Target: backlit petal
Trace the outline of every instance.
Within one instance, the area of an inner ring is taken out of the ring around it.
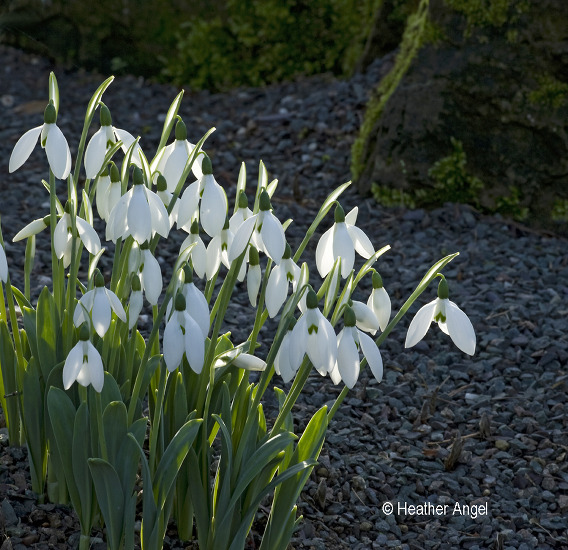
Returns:
[[[13,242],[17,242],[19,241],[37,234],[46,228],[47,226],[42,218],[34,220],[27,225],[14,236]]]
[[[223,228],[227,214],[228,206],[227,198],[224,190],[215,180],[212,174],[203,175],[203,194],[201,199],[200,212],[200,222],[205,232],[212,237],[219,235]]]
[[[115,293],[110,290],[105,288],[105,292],[110,305],[112,309],[119,318],[124,322],[126,322],[126,314],[124,308]]]
[[[219,268],[221,263],[221,239],[220,235],[218,235],[211,240],[206,250],[206,257],[207,261],[206,270],[207,280],[211,280]]]
[[[92,226],[83,219],[78,216],[76,218],[76,226],[81,240],[91,255],[99,252],[101,248],[100,240],[98,235]]]
[[[127,221],[129,234],[139,243],[151,240],[151,211],[142,185],[135,185],[132,190],[132,195],[128,206],[127,215]]]
[[[6,283],[8,275],[8,268],[7,261],[4,248],[0,245],[0,281]]]
[[[333,231],[334,227],[333,226],[323,234],[318,243],[316,250],[316,263],[319,274],[323,279],[331,271],[334,265],[335,261],[333,257],[333,245],[332,241],[333,237]]]
[[[269,315],[271,318],[275,317],[286,300],[288,288],[288,283],[285,270],[280,266],[275,266],[272,270],[269,277],[266,289],[265,302]]]
[[[356,326],[360,329],[373,334],[380,328],[378,319],[372,309],[364,303],[357,301],[352,301],[352,308],[355,314],[356,320]]]
[[[57,224],[54,233],[54,248],[56,255],[59,259],[63,258],[65,251],[68,242],[71,237],[68,231],[69,223],[69,214],[65,213],[60,219]]]
[[[167,369],[171,372],[178,368],[182,361],[185,349],[184,346],[184,336],[180,326],[179,320],[177,315],[174,315],[166,325],[163,337],[163,355]]]
[[[447,325],[450,337],[456,346],[465,353],[471,355],[475,354],[476,340],[475,332],[471,322],[467,315],[454,303],[448,300],[446,307],[446,313]]]
[[[381,354],[379,349],[372,338],[360,331],[358,333],[359,342],[362,352],[366,359],[375,378],[379,382],[381,382],[383,375],[383,363]]]
[[[197,212],[199,204],[199,182],[196,181],[189,185],[182,194],[178,202],[179,205],[177,221],[177,227],[182,229],[190,234],[191,224]]]
[[[345,223],[348,225],[355,225],[356,223],[357,218],[358,214],[358,208],[356,205],[350,212],[345,215]]]
[[[438,299],[437,299],[423,306],[417,313],[411,322],[406,337],[405,344],[405,348],[412,347],[422,340],[430,326],[434,317]]]
[[[206,299],[202,292],[192,283],[183,285],[183,293],[186,300],[186,311],[198,325],[202,332],[204,337],[207,337],[210,326],[210,316],[209,307]]]
[[[203,368],[205,353],[205,338],[200,328],[190,315],[184,312],[185,334],[185,349],[186,357],[190,366],[195,373],[199,374]]]
[[[95,289],[86,292],[81,298],[75,308],[74,312],[73,321],[75,326],[78,327],[89,319],[86,313],[91,311],[93,307],[94,298],[95,294]]]
[[[360,367],[359,355],[353,335],[353,327],[346,327],[337,345],[337,364],[339,372],[344,383],[351,390],[357,381],[359,375]]]
[[[69,147],[66,139],[60,129],[56,124],[50,124],[49,127],[45,149],[50,167],[54,175],[60,179],[66,179],[70,172],[71,168],[71,159]]]
[[[367,304],[374,312],[378,320],[381,331],[384,331],[389,322],[391,313],[391,301],[389,296],[384,287],[373,289],[373,290],[368,300]]]
[[[37,143],[43,128],[43,125],[27,131],[27,132],[20,137],[13,149],[9,162],[9,172],[11,173],[21,167],[30,156]]]
[[[89,142],[85,152],[85,165],[86,177],[89,179],[94,179],[101,169],[106,154],[108,137],[107,136],[106,127],[101,127],[92,137]]]
[[[88,369],[90,382],[95,390],[100,393],[102,390],[104,382],[104,369],[101,357],[99,353],[92,343],[88,342],[87,344],[88,348]]]
[[[341,267],[341,275],[344,279],[348,277],[354,265],[355,253],[353,242],[350,236],[345,223],[336,223],[333,235],[333,259],[340,257],[342,258]]]
[[[170,229],[170,222],[167,210],[163,203],[156,193],[144,187],[144,191],[146,195],[147,201],[150,207],[151,219],[151,225],[152,231],[157,233],[166,239]]]
[[[231,263],[243,253],[248,244],[257,221],[258,216],[256,215],[250,217],[241,224],[240,225],[233,239],[229,252],[228,258]]]
[[[83,363],[83,342],[79,341],[70,351],[65,361],[62,376],[64,389],[68,390],[77,378]]]
[[[162,173],[167,183],[167,190],[173,193],[175,191],[188,159],[188,150],[186,140],[175,140],[173,149],[166,162]]]
[[[261,269],[259,264],[254,266],[250,266],[247,275],[247,289],[250,303],[254,307],[256,307],[257,300],[258,294],[260,288],[261,280]]]
[[[92,319],[94,328],[98,335],[103,338],[110,325],[111,317],[111,308],[107,297],[103,287],[95,289],[93,306],[92,311]]]
[[[370,240],[364,232],[359,228],[353,225],[347,225],[347,229],[349,234],[351,238],[355,249],[359,255],[368,260],[375,252],[374,248]]]
[[[162,290],[162,276],[160,267],[158,262],[149,250],[143,250],[143,259],[144,267],[142,271],[142,282],[146,298],[150,304],[157,305],[158,300]]]
[[[128,315],[129,329],[132,329],[137,321],[143,306],[143,296],[141,291],[132,291],[129,302]]]
[[[265,211],[261,231],[261,235],[265,250],[268,255],[275,263],[279,264],[285,251],[286,241],[283,228],[281,222],[269,211]]]

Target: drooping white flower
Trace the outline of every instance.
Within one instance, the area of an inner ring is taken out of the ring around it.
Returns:
[[[73,320],[76,327],[88,321],[89,314],[91,317],[94,329],[102,339],[110,326],[112,311],[124,322],[126,322],[126,314],[122,305],[115,293],[104,287],[104,279],[101,273],[97,270],[95,277],[95,288],[85,293],[81,298],[75,309]]]
[[[391,313],[391,300],[383,286],[382,279],[378,273],[374,271],[372,279],[373,289],[368,299],[367,304],[374,312],[378,320],[381,331],[384,331],[387,326],[388,325]]]
[[[131,283],[131,290],[127,314],[129,329],[130,331],[132,329],[138,320],[141,311],[143,306],[143,295],[141,287],[140,278],[134,273]]]
[[[157,194],[160,199],[163,203],[166,208],[168,208],[173,198],[173,194],[167,190],[167,186],[165,178],[160,174],[157,179]],[[169,215],[170,230],[177,219],[180,202],[176,200]]]
[[[249,242],[255,246],[259,252],[262,252],[269,256],[275,263],[279,263],[283,257],[286,244],[284,230],[281,223],[271,211],[270,198],[267,192],[264,189],[261,193],[259,201],[259,212],[243,221],[239,226],[229,253],[229,259],[231,262],[242,254]]]
[[[227,215],[228,209],[228,203],[225,191],[216,181],[212,173],[211,163],[209,157],[204,157],[202,164],[203,175],[199,181],[199,190],[201,197],[199,211],[199,220],[205,232],[212,238],[219,235],[223,229]]]
[[[159,197],[144,185],[144,180],[142,172],[138,167],[134,167],[133,176],[133,185],[129,191],[122,196],[110,213],[106,230],[107,239],[115,242],[119,238],[125,239],[130,235],[139,243],[150,240],[156,232],[163,237],[168,237],[170,226],[167,211]]]
[[[237,200],[237,209],[231,217],[229,221],[229,227],[235,235],[243,222],[252,216],[252,212],[248,206],[248,200],[245,193],[241,191]]]
[[[292,331],[296,323],[295,319],[292,319],[287,331],[284,336],[274,361],[274,369],[276,374],[280,375],[285,383],[287,383],[294,378],[299,365],[293,367],[290,360],[290,348],[293,344]]]
[[[357,381],[360,371],[360,360],[358,346],[367,360],[373,374],[378,382],[381,382],[383,375],[383,361],[379,350],[374,341],[367,334],[355,327],[356,319],[355,312],[348,306],[345,311],[344,318],[345,326],[340,332],[337,337],[337,360],[330,374],[333,383],[337,384],[342,380],[349,389],[352,389]]]
[[[286,300],[289,284],[292,283],[292,290],[295,291],[300,274],[300,269],[291,257],[290,245],[286,244],[285,252],[279,264],[273,267],[268,280],[265,297],[265,302],[270,318],[275,317]]]
[[[250,303],[254,307],[256,307],[257,299],[262,277],[261,270],[259,263],[259,258],[258,251],[253,246],[249,250],[249,266],[247,274],[247,289]]]
[[[167,182],[167,188],[169,192],[174,193],[190,156],[196,146],[187,140],[187,130],[186,126],[182,120],[178,119],[175,130],[175,141],[171,144],[165,147],[163,152],[156,166],[156,170],[162,174]],[[202,167],[203,156],[198,154],[192,165],[192,171],[195,177],[199,179],[203,176]]]
[[[109,171],[105,169],[97,179],[96,188],[96,193],[95,197],[98,211],[101,218],[108,222],[111,212],[121,197],[121,179],[118,169],[114,163],[111,163],[111,167]]]
[[[194,270],[198,277],[202,279],[205,275],[207,266],[207,253],[206,248],[199,234],[199,229],[197,221],[193,221],[190,232],[180,247],[180,255],[190,246],[195,243],[195,244],[189,253],[189,258]]]
[[[89,340],[89,330],[86,323],[81,328],[78,342],[70,351],[65,361],[63,369],[63,386],[67,391],[76,380],[81,385],[87,387],[90,383],[99,394],[102,390],[104,382],[104,372],[102,360],[98,351]]]
[[[16,234],[13,239],[13,242],[17,242],[22,240],[33,236],[39,233],[45,229],[50,226],[50,216],[48,215],[43,218],[41,218],[34,220],[27,225]]]
[[[361,330],[368,332],[373,336],[380,327],[378,319],[372,309],[367,305],[359,301],[351,300],[351,306],[356,318],[356,327]]]
[[[103,163],[108,149],[112,147],[118,140],[122,141],[121,148],[125,154],[135,141],[135,138],[129,132],[113,127],[110,111],[104,104],[101,104],[100,117],[101,128],[91,137],[85,152],[85,169],[87,179],[94,179],[103,167]],[[143,166],[140,159],[140,147],[137,143],[132,153],[131,159],[133,163],[139,167]]]
[[[189,185],[180,196],[177,218],[177,226],[178,228],[190,233],[194,222],[199,218],[200,180],[198,180]]]
[[[70,172],[71,168],[71,155],[67,141],[64,135],[56,124],[57,114],[55,107],[51,101],[46,108],[44,114],[44,124],[28,131],[18,140],[12,152],[9,163],[9,172],[11,173],[21,167],[30,156],[39,138],[41,147],[45,149],[51,171],[59,179],[66,179]]]
[[[233,235],[228,226],[228,220],[222,230],[219,234],[212,238],[207,247],[207,267],[206,272],[208,280],[211,280],[219,268],[222,262],[227,269],[230,269],[229,252],[230,247],[233,240]]]
[[[192,370],[198,374],[200,373],[203,367],[205,352],[205,337],[201,329],[195,320],[187,313],[185,299],[181,293],[178,293],[175,299],[175,310],[166,325],[163,338],[163,355],[166,366],[171,373],[182,364],[184,353]]]
[[[140,270],[139,274],[140,278],[141,286],[148,301],[151,305],[157,305],[159,297],[162,291],[163,285],[161,270],[159,263],[149,249],[148,243],[146,242],[141,244],[140,249]]]
[[[64,268],[70,266],[73,240],[72,229],[72,224],[70,214],[66,211],[57,223],[54,233],[54,248],[56,255],[59,259],[63,259]],[[83,243],[90,254],[97,254],[101,248],[100,240],[95,230],[87,221],[76,215],[75,222],[78,236]]]
[[[448,299],[449,295],[447,281],[443,277],[439,284],[437,298],[420,309],[411,322],[406,336],[405,347],[412,347],[422,340],[432,322],[437,322],[439,327],[444,333],[448,334],[456,346],[465,353],[471,355],[475,354],[476,340],[475,332],[471,322],[465,313],[453,302]]]
[[[317,296],[314,291],[310,289],[307,294],[306,302],[307,310],[299,319],[294,328],[291,335],[292,341],[289,348],[289,355],[290,365],[293,371],[297,371],[305,355],[307,355],[314,366],[323,377],[332,370],[337,358],[337,345],[335,333],[331,324],[317,308]]]
[[[0,280],[4,283],[8,282],[7,281],[8,275],[8,269],[7,260],[4,248],[1,244],[0,247]]]
[[[338,205],[335,211],[335,224],[323,234],[318,243],[316,250],[316,264],[321,277],[324,278],[332,269],[338,257],[342,257],[341,272],[342,278],[347,278],[353,268],[356,250],[364,259],[370,258],[375,252],[372,244],[369,239],[361,229],[355,226],[358,209],[354,208],[349,214],[345,215],[342,207]]]

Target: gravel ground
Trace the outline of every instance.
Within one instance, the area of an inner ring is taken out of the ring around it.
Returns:
[[[358,222],[378,248],[388,243],[393,247],[377,264],[396,312],[426,271],[439,257],[458,250],[462,254],[445,269],[452,298],[471,318],[478,336],[475,356],[464,356],[435,325],[415,348],[405,350],[403,345],[408,319],[403,319],[382,348],[386,376],[380,385],[364,371],[333,421],[319,462],[298,503],[304,519],[292,542],[292,548],[317,550],[394,548],[413,549],[431,548],[568,549],[568,366],[568,241],[496,218],[483,216],[469,207],[449,204],[435,211],[385,209],[349,190],[342,201],[346,208],[359,205]],[[240,163],[245,160],[252,190],[260,158],[280,183],[273,205],[280,219],[294,218],[288,232],[290,243],[298,243],[323,198],[336,186],[349,179],[349,153],[370,91],[391,64],[391,57],[376,62],[367,73],[342,82],[326,76],[258,89],[242,89],[226,94],[186,93],[181,112],[194,141],[212,126],[218,127],[205,146],[212,158],[215,176],[232,197]],[[43,151],[35,151],[23,169],[8,175],[8,157],[21,133],[41,123],[47,95],[48,61],[0,47],[0,170],[0,211],[12,279],[21,279],[23,246],[10,244],[13,234],[33,218],[45,215],[48,196],[40,184],[47,167]],[[76,544],[77,522],[65,507],[35,504],[25,465],[25,450],[4,446],[0,451],[0,548],[69,548]],[[178,90],[129,77],[117,79],[103,96],[117,126],[142,136],[141,145],[150,152],[157,144],[163,116]],[[87,101],[104,77],[56,69],[62,98],[58,123],[66,135],[74,154]],[[316,408],[331,402],[341,389],[317,374],[309,379],[304,396],[295,411],[295,420],[301,428]],[[243,317],[251,314],[242,291],[228,315],[237,342]],[[44,285],[50,252],[39,242],[35,276],[39,285]],[[160,251],[166,267],[184,236],[173,235],[174,249]],[[410,314],[435,297],[434,285],[413,307]],[[169,532],[165,547],[184,548]],[[331,224],[331,215],[321,227],[323,232]],[[105,548],[100,537],[93,544]],[[307,252],[315,251],[315,239]],[[369,289],[363,285],[361,299]]]

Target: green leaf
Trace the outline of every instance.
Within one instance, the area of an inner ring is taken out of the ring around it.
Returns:
[[[92,278],[100,258],[104,252],[105,252],[106,248],[102,247],[96,254],[91,257],[90,257],[88,273],[88,280],[90,281]]]
[[[78,513],[83,533],[87,527],[90,532],[91,520],[93,514],[92,503],[92,493],[93,487],[88,465],[88,459],[91,452],[89,423],[89,410],[86,402],[82,402],[76,413],[73,431],[72,450],[72,470],[78,493],[81,503],[81,514]]]
[[[240,167],[237,185],[235,198],[234,213],[238,210],[238,199],[240,195],[241,191],[244,192],[246,191],[246,166],[244,162],[242,162]]]
[[[49,100],[54,102],[53,103],[57,114],[59,110],[59,90],[57,80],[54,73],[50,71],[48,88],[49,94]]]
[[[114,80],[114,76],[111,76],[104,81],[97,89],[91,98],[88,104],[85,119],[85,125],[84,130],[86,130],[89,126],[96,109],[100,102],[105,91],[112,82]]]
[[[90,458],[88,461],[89,468],[91,473],[99,506],[104,519],[107,535],[107,543],[110,550],[119,550],[121,541],[124,521],[124,496],[121,485],[121,481],[112,465],[100,458]]]
[[[184,91],[182,90],[176,97],[171,104],[166,115],[158,148],[158,152],[165,146],[167,141],[173,128],[176,117],[183,97]]]
[[[10,440],[10,444],[17,444],[19,437],[19,430],[20,422],[18,400],[19,402],[18,388],[16,380],[17,364],[17,359],[10,333],[5,322],[0,322],[0,353],[1,385],[0,401],[8,424]]]
[[[126,189],[128,181],[129,175],[129,169],[131,165],[131,160],[133,152],[139,142],[140,138],[138,136],[128,149],[125,155],[121,168],[121,180],[123,189]]]
[[[59,362],[57,351],[62,349],[61,343],[60,332],[61,326],[57,309],[54,299],[47,287],[44,287],[38,299],[36,321],[36,331],[38,358],[44,380],[47,380],[49,373],[55,364]]]
[[[365,263],[361,268],[355,279],[354,283],[354,287],[356,287],[360,280],[371,270],[373,265],[381,255],[391,249],[390,245],[386,245],[379,250],[374,253]]]

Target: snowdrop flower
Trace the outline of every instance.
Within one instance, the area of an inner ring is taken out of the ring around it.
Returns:
[[[442,278],[439,284],[437,298],[420,309],[411,322],[406,336],[405,347],[412,347],[422,340],[432,322],[437,322],[441,330],[449,336],[457,347],[466,354],[473,355],[476,347],[476,338],[473,326],[466,314],[454,303],[448,299],[449,293],[446,279]]]
[[[250,303],[254,307],[256,307],[258,294],[261,283],[261,269],[259,263],[259,254],[255,247],[251,246],[249,250],[249,268],[247,274],[247,289]]]
[[[140,252],[140,278],[141,286],[148,301],[151,305],[157,305],[159,297],[162,291],[163,284],[161,270],[159,263],[149,249],[149,243],[145,242],[140,245],[139,254]]]
[[[111,320],[112,311],[124,322],[126,322],[126,315],[123,306],[115,293],[109,290],[104,287],[104,279],[100,271],[96,270],[95,279],[95,287],[83,295],[75,309],[73,320],[76,327],[88,321],[88,317],[90,314],[95,331],[102,339],[109,328]]]
[[[0,280],[4,283],[6,283],[8,278],[8,269],[7,260],[4,248],[1,244],[0,247]]]
[[[219,235],[212,238],[207,248],[207,265],[206,269],[207,279],[211,280],[220,267],[221,263],[228,269],[230,269],[231,262],[229,260],[229,250],[233,241],[233,235],[229,228],[228,220],[227,219],[225,225]]]
[[[264,371],[267,365],[265,361],[253,355],[245,353],[241,353],[234,359],[232,363],[235,367],[250,371]]]
[[[57,223],[54,233],[54,249],[57,257],[63,260],[64,267],[66,268],[70,265],[71,259],[73,239],[72,233],[71,218],[68,212],[69,208],[69,203],[67,202],[66,211]],[[75,223],[78,235],[90,254],[97,254],[101,248],[100,240],[95,230],[87,221],[76,215]]]
[[[43,218],[41,218],[34,220],[27,225],[16,234],[13,239],[13,242],[17,242],[22,240],[33,236],[39,233],[45,229],[50,226],[50,216],[48,215]]]
[[[180,255],[190,246],[194,243],[195,244],[189,253],[189,258],[194,270],[198,277],[202,279],[205,275],[207,266],[207,253],[206,248],[199,234],[199,229],[197,221],[195,219],[191,226],[190,233],[183,242],[180,248]]]
[[[202,292],[197,288],[193,282],[193,275],[191,267],[187,264],[185,264],[182,271],[184,280],[182,285],[177,284],[176,293],[181,293],[185,299],[186,306],[185,310],[199,326],[202,331],[204,337],[208,336],[210,325],[210,316],[209,307],[206,299]],[[171,309],[171,301],[166,311],[166,317],[169,317]]]
[[[199,374],[203,367],[205,352],[205,337],[197,322],[186,312],[186,301],[182,294],[178,293],[175,299],[175,310],[165,327],[163,339],[163,355],[167,369],[171,372],[178,368],[182,362],[184,353],[190,366],[195,373]]]
[[[290,365],[293,371],[297,371],[306,353],[313,365],[323,377],[334,368],[337,356],[337,349],[336,336],[330,323],[317,308],[317,295],[311,288],[307,294],[306,302],[307,310],[299,319],[294,328],[291,335],[292,341],[289,348],[289,355]]]
[[[101,127],[92,137],[87,146],[85,153],[85,164],[86,176],[89,180],[95,178],[102,169],[107,150],[115,144],[118,140],[122,142],[122,149],[125,154],[136,139],[129,132],[113,127],[110,111],[105,105],[101,103],[100,116]],[[142,166],[139,154],[140,150],[138,143],[133,151],[131,159],[138,167]]]
[[[167,209],[173,197],[173,194],[167,190],[167,184],[165,178],[160,174],[157,179],[157,194],[163,203]],[[171,229],[176,221],[180,203],[176,200],[169,216],[169,220],[170,228]]]
[[[122,194],[120,174],[115,164],[111,163],[110,171],[105,168],[98,178],[96,186],[96,203],[99,214],[102,219],[108,222],[111,212],[120,199]]]
[[[89,340],[89,330],[86,323],[81,328],[79,336],[79,340],[69,353],[64,364],[62,377],[65,390],[69,389],[75,380],[86,388],[90,383],[99,394],[102,390],[104,381],[104,371],[101,357],[98,351]]]
[[[373,374],[378,382],[381,382],[383,375],[383,364],[380,352],[373,339],[360,330],[356,328],[356,316],[354,310],[347,306],[344,317],[344,327],[337,336],[337,360],[330,374],[333,383],[337,384],[342,380],[349,389],[352,389],[357,381],[360,371],[360,363],[359,352],[356,345],[358,345],[367,360]]]
[[[373,272],[372,281],[373,289],[366,304],[373,310],[378,320],[381,331],[384,331],[388,325],[391,313],[391,300],[383,286],[382,277],[376,271]]]
[[[290,361],[290,347],[293,341],[292,332],[297,321],[292,317],[287,333],[284,336],[274,361],[274,369],[276,374],[280,375],[285,383],[287,383],[294,378],[297,371],[298,365],[294,368]]]
[[[168,192],[175,192],[188,160],[195,147],[195,145],[187,141],[187,130],[186,126],[182,120],[178,119],[175,130],[175,142],[165,147],[156,168],[166,179]],[[199,179],[204,175],[201,168],[203,160],[202,155],[197,155],[192,165],[192,171],[195,177]]]
[[[54,105],[51,100],[44,112],[44,124],[28,131],[18,140],[12,152],[9,162],[9,172],[11,173],[21,167],[30,156],[39,137],[41,146],[46,152],[50,168],[54,175],[59,179],[66,179],[70,172],[71,168],[71,156],[68,144],[66,139],[56,123],[57,113]]]
[[[163,237],[168,237],[170,227],[168,215],[163,203],[158,196],[144,185],[144,179],[141,169],[135,166],[133,173],[133,185],[129,191],[122,196],[110,213],[106,231],[106,238],[115,242],[119,238],[125,239],[130,235],[139,243],[149,241],[156,232]]]
[[[346,217],[342,208],[339,204],[335,210],[335,224],[323,234],[318,243],[316,250],[316,265],[321,277],[324,278],[332,269],[338,257],[342,257],[341,272],[342,278],[347,278],[353,268],[356,250],[364,259],[370,258],[374,253],[373,245],[363,231],[354,225],[356,220],[358,209],[354,208]]]
[[[241,191],[238,198],[237,205],[237,209],[231,217],[229,221],[229,227],[234,234],[236,234],[242,223],[253,215],[252,212],[248,206],[248,200],[245,193]]]
[[[379,322],[373,310],[368,305],[358,301],[351,301],[350,306],[354,313],[356,318],[356,327],[359,329],[374,335],[380,327]]]
[[[259,201],[259,211],[256,215],[251,216],[241,223],[233,241],[233,245],[229,253],[229,261],[232,261],[241,255],[250,241],[258,250],[268,255],[275,263],[279,263],[283,257],[286,243],[283,226],[271,211],[270,197],[264,189],[261,193]]]
[[[199,180],[189,185],[180,196],[177,217],[177,227],[189,233],[194,221],[196,221],[199,216],[200,183],[200,180]]]
[[[128,315],[127,313],[129,329],[130,331],[137,322],[143,306],[143,295],[141,287],[140,278],[134,273],[131,283],[131,291],[129,300]]]
[[[210,237],[214,237],[220,234],[223,229],[228,209],[228,201],[224,189],[218,184],[213,176],[211,162],[208,156],[205,156],[202,161],[202,169],[203,175],[198,181],[200,199],[199,214],[199,219],[204,230]]]
[[[292,284],[292,290],[295,291],[297,282],[300,275],[300,269],[292,259],[290,247],[287,243],[285,251],[279,264],[274,267],[271,272],[267,283],[265,303],[270,317],[274,318],[286,300],[289,282]]]

